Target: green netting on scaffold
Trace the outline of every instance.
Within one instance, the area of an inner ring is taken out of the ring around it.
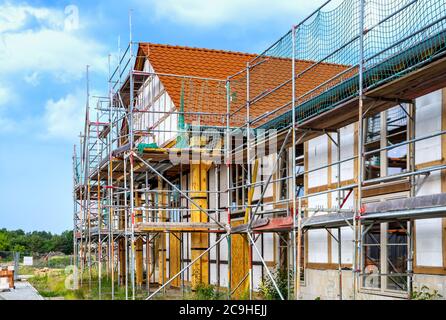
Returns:
[[[365,0],[365,6],[361,8],[361,1],[353,0],[344,0],[339,6],[329,12],[323,8],[295,29],[295,60],[303,60],[312,62],[312,68],[296,71],[296,92],[302,86],[316,81],[321,65],[342,67],[344,71],[329,79],[303,94],[297,94],[296,121],[301,123],[330,110],[346,101],[359,96],[359,69],[361,58],[363,62],[363,89],[367,91],[404,76],[423,67],[427,64],[446,55],[446,0]],[[293,58],[292,42],[293,34],[289,32],[261,55],[257,59],[270,57]],[[281,128],[289,126],[291,119],[291,110],[286,113],[262,125],[260,129]],[[363,33],[363,55],[360,54],[361,42],[361,33]],[[360,26],[363,17],[364,29]]]

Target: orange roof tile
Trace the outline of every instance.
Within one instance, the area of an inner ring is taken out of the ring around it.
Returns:
[[[169,76],[166,74],[217,79],[225,80],[229,77],[246,68],[247,62],[253,60],[257,55],[236,52],[144,43],[140,43],[136,69],[142,70],[144,56],[149,60],[155,72],[159,74],[160,81],[178,109],[183,101],[185,112],[196,112],[213,113],[213,116],[186,115],[185,120],[188,124],[198,120],[201,125],[214,126],[225,126],[226,100],[226,89],[224,81],[204,80]],[[291,59],[265,57],[263,62],[257,64],[250,71],[250,100],[271,90],[291,79]],[[321,63],[296,81],[296,95],[300,96],[346,69],[346,66]],[[249,115],[251,119],[261,116],[291,101],[291,83],[287,83],[273,93],[252,104]],[[231,118],[231,126],[241,126],[245,121],[247,109],[242,107],[246,104],[246,71],[231,79],[231,113],[239,108],[243,109]],[[298,74],[314,63],[309,61],[297,61],[296,66],[296,74]],[[291,108],[287,107],[255,124],[257,126],[280,115]]]

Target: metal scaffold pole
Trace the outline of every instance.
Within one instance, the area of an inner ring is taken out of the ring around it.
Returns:
[[[81,286],[83,285],[84,263],[84,256],[85,252],[84,247],[84,237],[85,209],[85,201],[84,203],[85,190],[84,169],[84,157],[83,140],[82,133],[80,133],[80,171],[79,188],[80,196],[79,194],[80,199],[79,203],[80,203],[80,230],[79,253],[79,260],[80,277],[79,281]]]
[[[231,153],[232,139],[230,127],[230,121],[231,99],[231,91],[230,82],[228,79],[226,82],[226,101],[227,105],[226,126],[226,178],[227,188],[229,189],[231,185],[231,175],[232,155]],[[231,294],[232,273],[231,242],[231,235],[227,236],[228,256],[228,298],[230,301],[232,297]],[[227,219],[228,227],[231,228],[231,191],[227,191]]]
[[[253,175],[251,161],[251,135],[250,112],[250,66],[249,61],[246,66],[246,72],[247,76],[246,79],[247,83],[246,98],[246,116],[247,138],[247,160],[246,164],[247,168],[247,178],[248,184],[247,186],[249,190],[253,187]],[[249,297],[251,301],[253,298],[253,253],[253,249],[252,244],[249,240],[248,244],[249,252],[248,250],[249,268]],[[248,199],[248,205],[247,209],[249,220],[244,223],[251,222],[252,216],[252,210]],[[251,230],[248,230],[248,235],[251,235]],[[248,239],[245,240],[248,241]]]
[[[91,291],[92,277],[92,270],[91,247],[91,198],[90,163],[90,92],[89,71],[89,67],[87,64],[86,71],[87,97],[86,118],[86,135],[84,145],[86,149],[85,166],[86,166],[85,175],[87,192],[86,199],[86,210],[88,225],[88,239],[87,246],[88,250],[89,286],[90,293]]]
[[[135,198],[134,189],[134,158],[133,151],[135,146],[134,135],[133,112],[135,100],[134,97],[134,80],[133,67],[131,64],[130,77],[130,93],[129,102],[130,100],[129,109],[129,135],[130,151],[129,155],[130,163],[130,203],[131,225],[131,274],[132,296],[132,300],[135,300],[135,232],[135,221],[134,202]],[[132,26],[132,12],[130,9],[129,18],[130,42],[129,46],[130,54],[130,62],[133,63],[133,49]]]
[[[114,108],[113,99],[113,95],[111,79],[111,54],[108,58],[109,66],[109,73],[108,77],[109,89],[109,98],[108,107],[109,105],[108,116],[109,131],[108,138],[108,166],[107,170],[108,174],[107,183],[108,208],[109,215],[108,224],[109,224],[108,229],[109,233],[108,237],[109,249],[109,268],[111,275],[111,299],[114,300],[115,290],[115,285],[114,252],[114,212],[113,203],[114,205],[113,196],[113,157],[112,153],[113,149],[113,106]]]
[[[360,21],[359,23],[360,27],[359,34],[360,38],[359,51],[359,108],[358,131],[358,153],[359,157],[358,162],[357,200],[355,214],[353,223],[354,229],[354,233],[353,282],[353,299],[356,299],[359,286],[359,275],[360,271],[359,268],[360,264],[359,260],[360,256],[361,226],[360,219],[360,213],[362,209],[362,190],[363,182],[364,160],[364,119],[363,115],[364,93],[364,82],[363,78],[364,66],[364,56],[365,16],[365,0],[360,0]]]
[[[296,168],[296,117],[296,79],[295,75],[296,61],[296,28],[294,25],[292,29],[292,100],[291,109],[292,107],[292,170],[292,178],[291,183],[292,193],[292,211],[291,215],[293,220],[293,239],[292,243],[293,257],[293,281],[295,290],[294,291],[295,295],[294,298],[298,301],[300,294],[300,247],[296,246],[300,243],[301,232],[300,225],[295,219],[300,216],[300,211],[297,210],[297,200],[298,194],[296,194],[297,189],[296,176],[297,175]],[[297,234],[295,232],[298,227]],[[297,239],[299,236],[299,242]]]
[[[76,145],[74,145],[73,152],[73,197],[74,205],[73,228],[73,262],[74,266],[73,277],[73,288],[78,290],[78,281],[79,273],[78,275],[79,265],[78,239],[77,239],[79,223],[78,218],[79,218],[80,208],[77,200],[76,189],[79,183],[78,179],[77,166],[77,154]]]
[[[98,220],[97,224],[98,236],[97,252],[98,274],[98,287],[99,301],[102,297],[102,247],[102,214],[101,209],[102,211],[101,200],[101,181],[100,168],[101,142],[99,136],[99,113],[97,113],[96,134],[96,151],[98,159],[97,160],[97,210]]]

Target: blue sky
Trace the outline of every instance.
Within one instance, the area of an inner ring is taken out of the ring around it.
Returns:
[[[124,45],[128,42],[128,11],[133,10],[134,39],[140,41],[250,52],[261,52],[287,31],[294,24],[321,4],[324,0],[281,0],[277,1],[255,0],[175,0],[85,1],[0,1],[0,228],[61,232],[72,227],[72,160],[73,144],[78,142],[78,135],[82,128],[85,104],[85,65],[91,65],[91,87],[94,94],[104,94],[107,84],[107,58],[110,53],[116,61],[117,44],[119,35]]]

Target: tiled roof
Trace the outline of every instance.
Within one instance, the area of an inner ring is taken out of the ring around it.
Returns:
[[[226,124],[223,114],[226,113],[226,87],[225,80],[230,76],[245,68],[248,61],[252,60],[256,55],[218,50],[174,46],[145,43],[141,43],[138,56],[147,56],[155,72],[159,74],[179,75],[191,77],[199,77],[213,80],[194,79],[163,75],[159,75],[161,82],[177,108],[180,108],[183,96],[184,112],[194,113],[192,112],[212,113],[215,115],[185,115],[185,123],[198,122],[202,125],[215,126],[225,126]],[[142,68],[141,62],[138,68]]]
[[[213,116],[185,115],[186,124],[199,120],[200,125],[213,126],[226,126],[224,115],[227,107],[225,81],[194,79],[170,76],[168,75],[180,75],[224,80],[246,68],[247,62],[253,60],[257,55],[234,52],[155,44],[147,43],[141,43],[139,48],[138,57],[147,57],[169,95],[178,109],[183,103],[185,112],[194,112],[213,113]],[[256,64],[250,71],[250,100],[260,95],[264,94],[291,79],[291,59],[271,58],[266,57],[264,61]],[[326,64],[320,64],[307,73],[296,81],[296,95],[299,96],[305,93],[344,70],[345,66]],[[250,118],[253,119],[263,115],[291,101],[291,83],[288,83],[273,93],[253,104],[250,109]],[[231,83],[231,92],[232,98],[231,113],[246,104],[246,71],[236,76]],[[240,126],[245,122],[246,114],[246,107],[231,117],[231,126]],[[296,64],[296,74],[311,66],[313,62],[299,60]],[[281,114],[291,108],[287,107],[255,124],[256,126]],[[138,60],[136,68],[142,69],[142,59]]]

